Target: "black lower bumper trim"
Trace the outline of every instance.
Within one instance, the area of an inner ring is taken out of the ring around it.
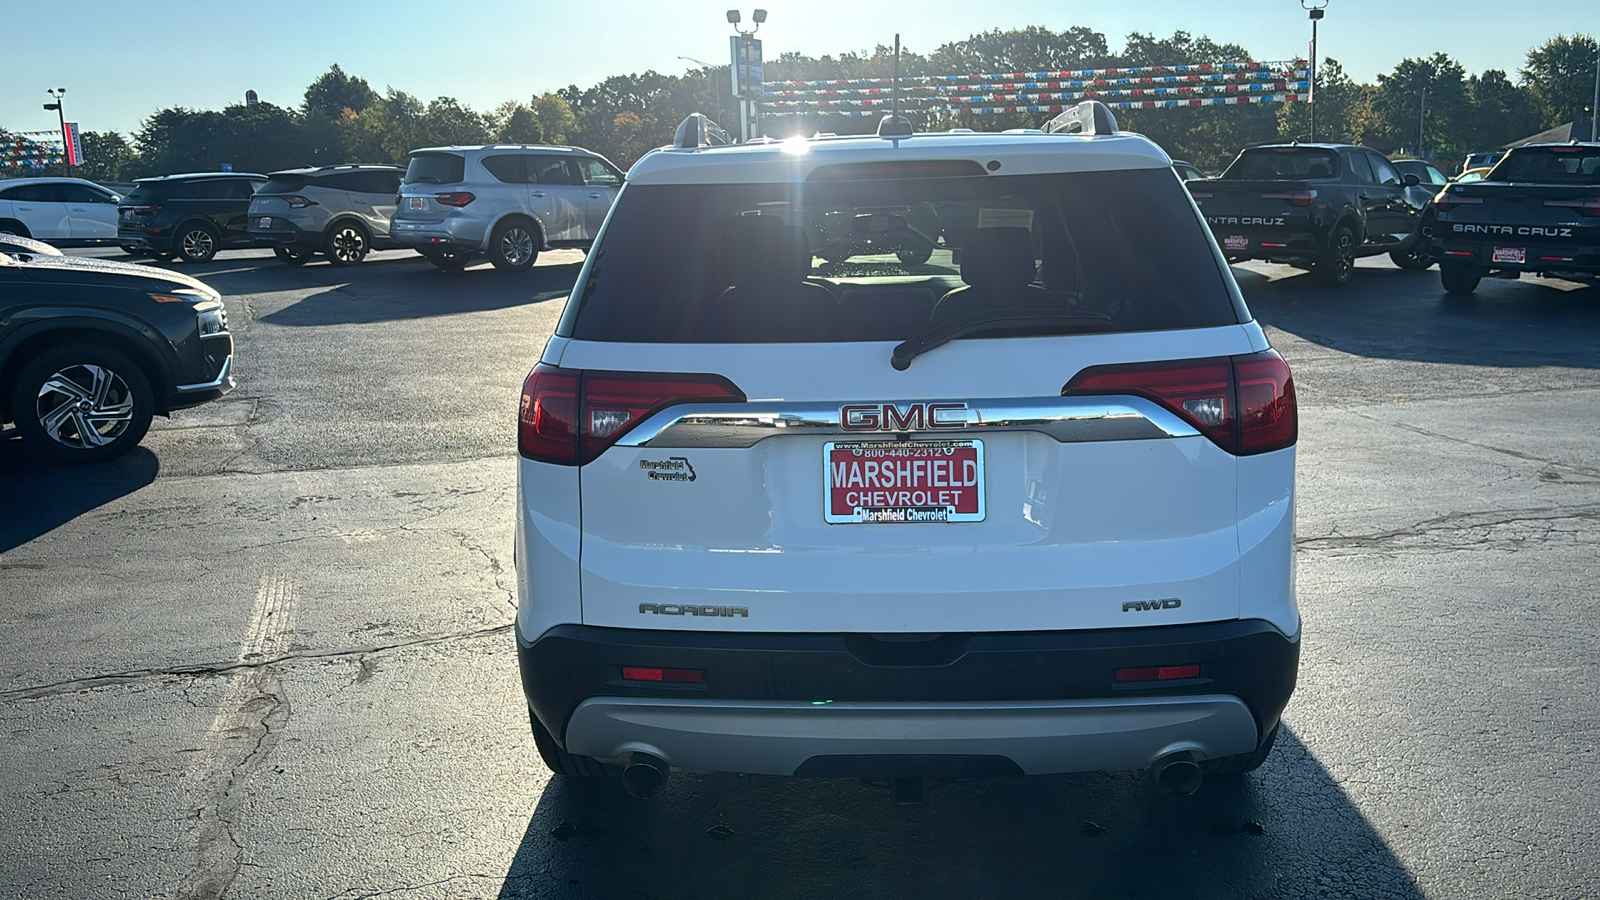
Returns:
[[[1262,737],[1275,726],[1295,686],[1300,645],[1261,619],[1087,631],[944,634],[925,641],[883,641],[866,634],[789,634],[664,631],[558,625],[530,643],[518,634],[520,675],[530,709],[559,741],[574,710],[592,697],[682,697],[691,690],[696,700],[728,699],[782,701],[947,702],[1060,700],[1223,693],[1239,697],[1253,712]],[[702,670],[702,684],[654,684],[621,678],[623,666]],[[1116,669],[1200,665],[1200,677],[1178,681],[1114,682]]]

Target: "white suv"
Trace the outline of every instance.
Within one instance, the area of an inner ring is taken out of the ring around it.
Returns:
[[[1296,409],[1290,373],[1247,310],[1223,257],[1163,151],[1092,103],[1066,116],[1077,132],[953,133],[801,139],[709,147],[690,135],[639,160],[521,397],[516,552],[520,667],[538,750],[552,770],[572,777],[620,774],[629,793],[650,795],[673,770],[893,778],[897,797],[915,799],[928,776],[994,776],[1150,767],[1166,792],[1191,793],[1206,773],[1239,774],[1264,761],[1295,683],[1300,643],[1293,564]]]
[[[491,145],[478,147],[443,147],[412,151],[388,231],[395,242],[416,249],[442,269],[462,268],[477,256],[486,256],[498,270],[516,272],[531,268],[542,248],[590,247],[624,180],[621,172],[602,156],[580,148],[536,145]]]

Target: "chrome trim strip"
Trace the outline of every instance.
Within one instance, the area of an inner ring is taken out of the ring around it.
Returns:
[[[225,360],[217,378],[210,382],[176,386],[175,390],[180,393],[190,393],[207,390],[217,389],[227,384],[230,378],[231,363],[233,358],[231,353]]]
[[[1081,396],[966,401],[965,426],[914,431],[921,437],[961,438],[970,435],[998,432],[1031,432],[1045,434],[1063,443],[1159,439],[1198,436],[1200,432],[1171,412],[1146,398],[1127,396]],[[804,402],[759,402],[739,404],[685,404],[660,412],[639,425],[616,443],[620,446],[663,448],[748,448],[768,438],[783,435],[850,436],[859,439],[885,438],[899,432],[847,430],[840,425],[840,405]]]

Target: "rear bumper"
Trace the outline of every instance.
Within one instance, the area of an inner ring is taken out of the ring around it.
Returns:
[[[562,625],[531,642],[518,638],[523,687],[532,711],[570,752],[607,760],[647,751],[683,769],[791,775],[1030,774],[1142,767],[1175,750],[1191,750],[1206,758],[1250,752],[1277,723],[1295,684],[1300,644],[1263,621],[1245,621],[1079,632],[960,634],[917,642],[879,640],[867,635],[668,632]],[[1115,684],[1116,668],[1200,664],[1201,677],[1179,681]],[[703,685],[667,685],[623,680],[621,666],[703,669]]]
[[[1508,236],[1498,241],[1463,240],[1441,239],[1435,236],[1431,241],[1430,252],[1435,259],[1447,263],[1462,263],[1490,270],[1526,272],[1561,272],[1600,275],[1600,245],[1540,245],[1528,242],[1526,238]],[[1524,250],[1524,262],[1518,263],[1504,260],[1496,261],[1494,257],[1496,248],[1515,248]]]
[[[1228,261],[1251,260],[1290,261],[1314,261],[1325,244],[1325,240],[1311,232],[1270,232],[1253,229],[1229,228],[1225,227],[1213,227],[1213,234]],[[1246,242],[1244,246],[1229,246],[1228,240],[1242,238]]]
[[[129,229],[119,228],[115,243],[126,249],[148,250],[162,252],[168,252],[172,249],[173,237],[170,230],[148,231],[144,229]]]
[[[310,233],[286,221],[279,227],[264,229],[258,228],[253,221],[245,237],[247,245],[255,247],[288,248],[296,248],[312,250],[320,249],[321,241],[321,233]]]
[[[454,216],[434,222],[413,222],[398,218],[390,220],[390,240],[403,247],[424,250],[435,249],[443,251],[464,252],[475,252],[483,249],[486,242],[487,223],[481,220],[459,216]]]

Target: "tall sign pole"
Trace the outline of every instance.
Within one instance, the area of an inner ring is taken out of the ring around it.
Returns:
[[[67,89],[66,88],[47,89],[47,93],[53,98],[54,102],[42,105],[44,110],[58,112],[58,122],[60,126],[62,141],[62,159],[70,176],[75,160],[71,145],[72,137],[69,133],[64,118],[64,95]]]
[[[753,27],[747,31],[739,27],[741,18],[738,10],[727,10],[727,21],[734,27],[736,34],[730,37],[731,78],[733,92],[738,101],[740,113],[739,138],[744,142],[761,135],[760,107],[762,83],[764,79],[761,42],[753,36],[768,15],[764,9],[755,9],[752,14]]]
[[[1597,56],[1596,67],[1596,76],[1594,100],[1591,109],[1591,129],[1589,137],[1589,141],[1600,142],[1600,120],[1600,56]]]
[[[1301,0],[1302,7],[1307,10],[1312,27],[1308,73],[1309,81],[1308,104],[1310,108],[1310,142],[1316,142],[1316,81],[1318,56],[1317,49],[1317,24],[1324,16],[1324,12],[1329,0]]]

